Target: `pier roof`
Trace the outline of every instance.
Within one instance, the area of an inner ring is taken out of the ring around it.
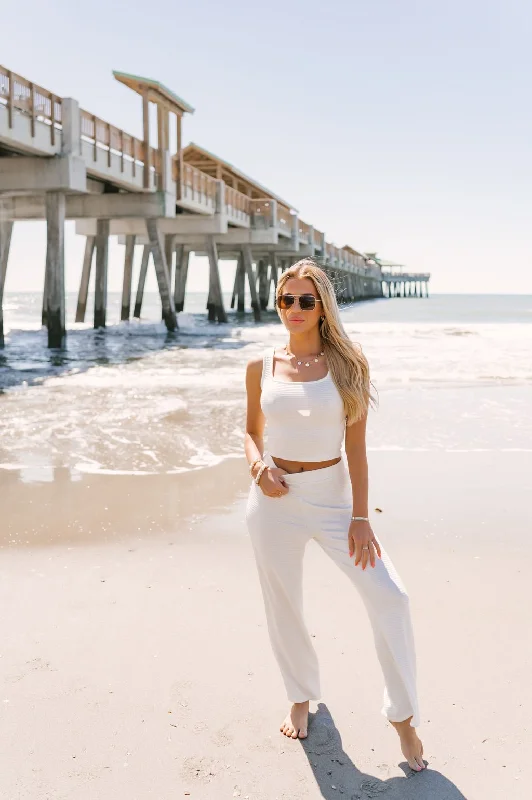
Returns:
[[[386,267],[391,268],[395,267],[403,269],[404,265],[399,263],[387,260],[377,257],[376,253],[366,253],[365,256],[372,259],[382,267]]]
[[[253,199],[263,199],[267,198],[275,200],[280,204],[288,209],[297,211],[294,206],[283,199],[227,162],[191,141],[183,150],[183,158],[185,162],[218,179],[224,180],[225,183],[242,192],[249,195]]]
[[[354,255],[359,256],[363,258],[365,258],[367,255],[355,249],[348,245],[345,245],[342,249]]]
[[[123,72],[113,71],[114,78],[139,94],[144,95],[147,91],[151,100],[165,106],[169,107],[171,111],[179,111],[179,113],[194,113],[194,108],[160,82],[155,80]]]

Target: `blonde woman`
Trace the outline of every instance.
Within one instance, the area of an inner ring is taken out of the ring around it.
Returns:
[[[307,737],[309,701],[321,699],[319,664],[304,619],[302,601],[302,565],[305,545],[313,537],[358,589],[369,617],[385,684],[382,713],[396,729],[404,757],[415,772],[425,768],[422,743],[415,731],[420,722],[416,686],[416,659],[408,595],[392,563],[373,532],[368,516],[368,476],[365,440],[367,410],[372,401],[368,364],[360,348],[350,340],[341,322],[333,286],[324,271],[311,259],[302,259],[281,275],[276,292],[276,308],[288,335],[285,347],[267,349],[262,358],[249,361],[246,372],[247,410],[245,449],[252,479],[245,515],[258,570],[271,645],[292,706],[279,730],[290,738]],[[263,433],[266,425],[268,450],[264,452]],[[346,459],[341,457],[343,443]]]

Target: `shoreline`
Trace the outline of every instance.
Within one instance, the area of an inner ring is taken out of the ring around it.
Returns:
[[[133,539],[146,540],[178,530],[180,524],[190,519],[196,521],[229,513],[248,496],[249,478],[245,459],[243,455],[228,458],[213,466],[172,474],[134,475],[81,473],[74,480],[68,468],[55,468],[52,481],[21,482],[19,470],[0,470],[0,493],[10,498],[9,516],[0,529],[0,550],[67,544],[74,545],[106,544]],[[408,537],[408,526],[428,523],[426,536],[443,538],[450,535],[453,521],[448,519],[445,496],[460,506],[459,518],[453,522],[462,530],[467,526],[485,528],[483,544],[497,534],[498,526],[505,531],[505,546],[521,546],[521,535],[517,532],[532,530],[532,507],[525,502],[528,488],[529,449],[422,450],[368,448],[370,493],[369,502],[373,522],[386,525],[387,518],[406,528],[401,534]],[[479,471],[488,478],[489,488],[474,477]],[[500,497],[494,502],[486,503],[486,497]]]

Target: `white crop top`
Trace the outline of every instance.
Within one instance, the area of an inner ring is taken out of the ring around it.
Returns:
[[[344,438],[346,418],[342,399],[329,373],[323,378],[317,380],[301,382],[280,380],[273,375],[274,348],[269,348],[264,355],[261,383],[261,407],[266,419],[267,449],[270,455],[287,460],[302,461],[321,461],[332,460],[340,455]]]

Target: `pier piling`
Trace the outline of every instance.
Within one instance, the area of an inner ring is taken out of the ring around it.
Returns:
[[[238,312],[244,312],[245,308],[245,268],[242,255],[239,255],[235,272],[235,278],[231,304],[231,308],[234,308],[236,299],[237,309]]]
[[[189,263],[190,253],[183,245],[177,245],[176,250],[175,281],[174,286],[174,302],[176,312],[182,312],[184,308],[184,304]]]
[[[270,272],[268,294],[268,298],[269,300],[270,290],[271,284],[273,284],[273,290],[274,304],[277,286],[278,278],[278,263],[277,256],[273,251],[270,255]]]
[[[140,319],[145,284],[150,255],[150,245],[144,245],[142,255],[141,265],[139,275],[134,311],[134,317]]]
[[[65,196],[64,192],[48,192],[45,199],[47,231],[46,268],[46,322],[48,333],[48,346],[52,348],[61,347],[64,343],[65,333],[65,299],[64,254]]]
[[[264,259],[259,259],[257,266],[257,277],[259,301],[261,310],[267,310],[269,289],[268,270],[268,265]]]
[[[96,253],[95,278],[94,309],[94,328],[106,327],[107,294],[108,280],[108,254],[110,223],[109,219],[97,219],[95,245]]]
[[[251,298],[251,304],[255,321],[261,321],[261,312],[257,293],[255,276],[253,268],[251,245],[245,243],[242,247],[242,254],[245,270],[248,280]]]
[[[121,311],[121,321],[129,321],[130,317],[131,305],[132,276],[136,237],[133,235],[127,235],[126,240],[124,266],[122,294]]]
[[[95,246],[95,236],[86,236],[85,250],[77,304],[75,322],[84,322],[85,318],[88,293],[93,257]]]
[[[13,222],[4,220],[0,218],[0,347],[4,347],[3,305],[3,299],[5,283],[13,226]]]
[[[160,297],[162,306],[162,317],[166,325],[168,331],[175,331],[178,327],[173,297],[170,285],[170,277],[166,260],[165,249],[162,236],[157,218],[148,218],[146,222],[149,241],[154,262]]]
[[[208,317],[210,321],[227,322],[227,315],[223,304],[223,300],[219,270],[219,265],[217,248],[215,240],[213,236],[206,237],[206,248],[209,260],[209,292],[207,304],[208,312]]]

